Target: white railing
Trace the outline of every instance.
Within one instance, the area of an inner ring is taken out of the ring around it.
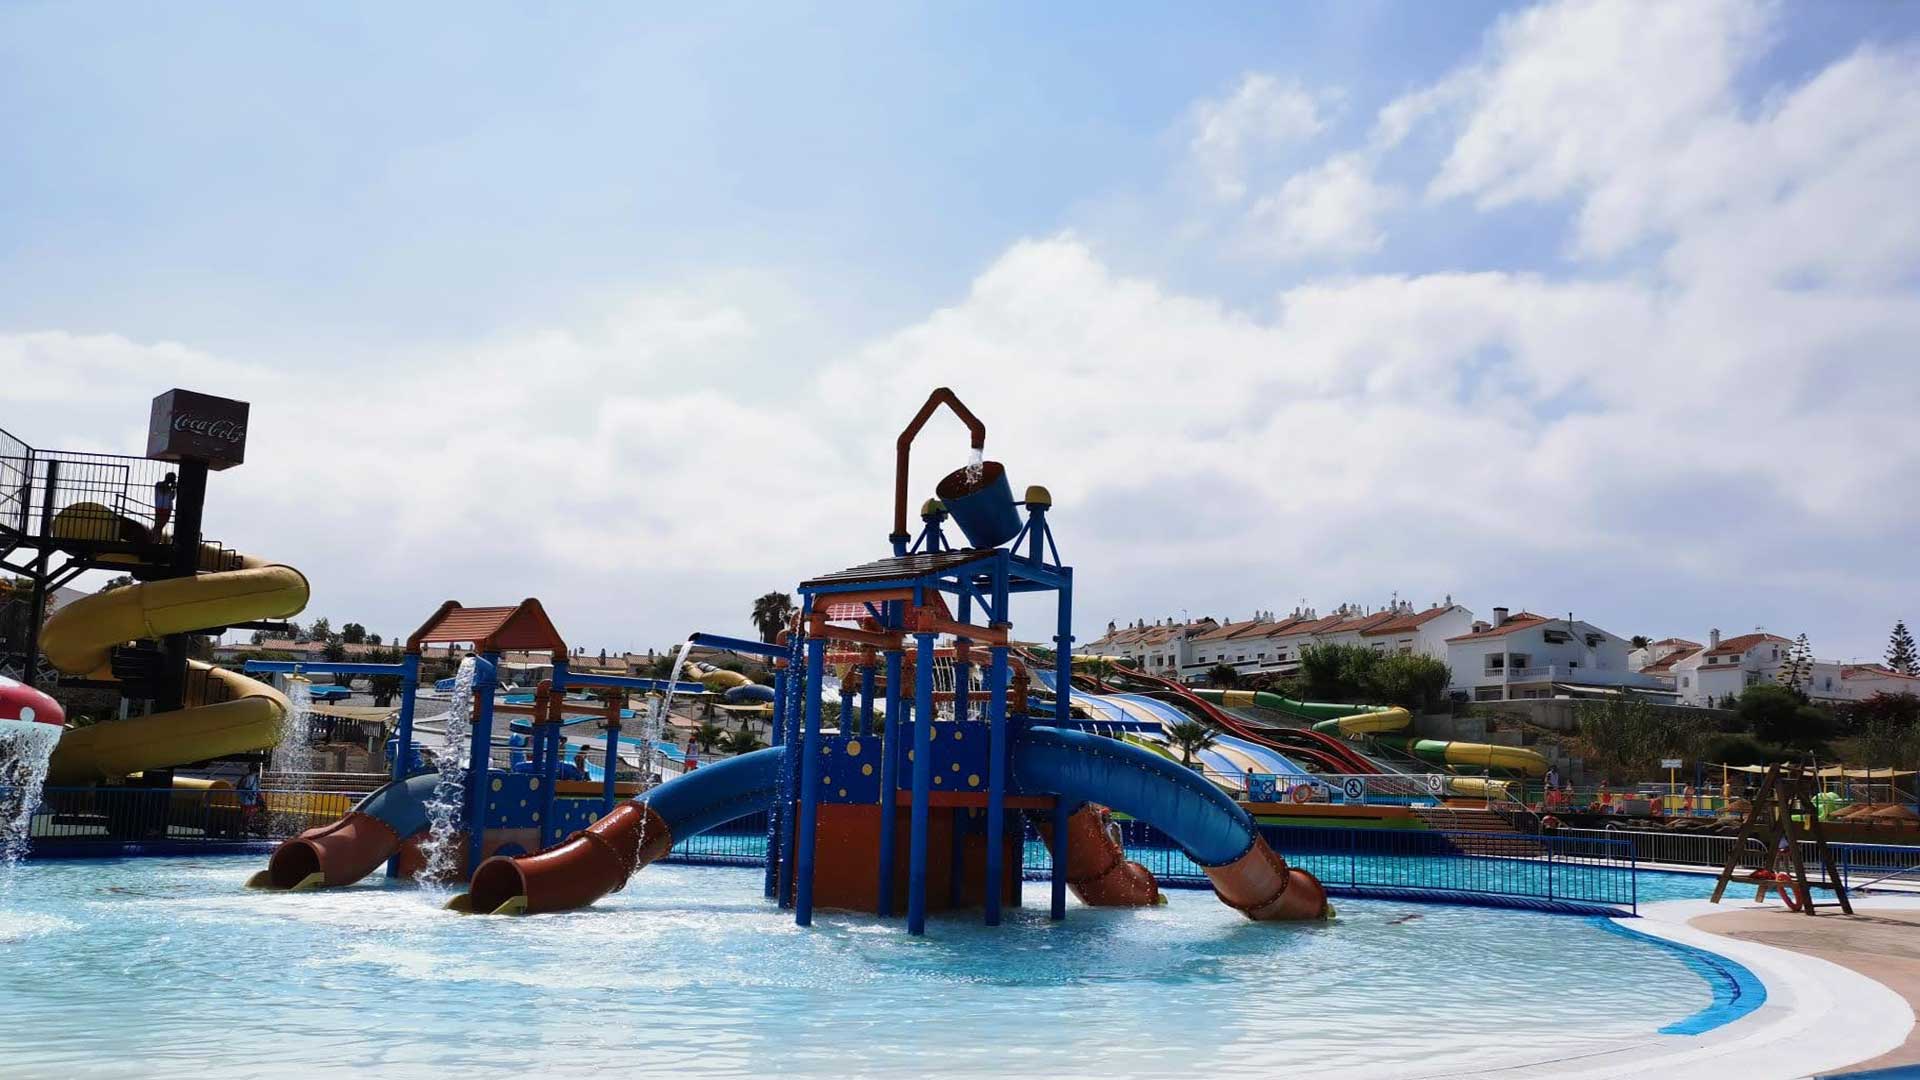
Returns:
[[[1652,688],[1662,688],[1665,684],[1656,678],[1637,672],[1617,670],[1609,667],[1577,667],[1559,664],[1487,670],[1483,674],[1489,678],[1503,677],[1505,682],[1563,681],[1598,685]]]

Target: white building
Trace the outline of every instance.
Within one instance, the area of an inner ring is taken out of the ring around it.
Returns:
[[[1188,681],[1200,681],[1212,667],[1226,663],[1242,675],[1263,674],[1287,675],[1297,671],[1302,650],[1315,645],[1332,644],[1363,645],[1383,654],[1422,655],[1445,661],[1448,638],[1469,630],[1473,624],[1472,612],[1449,599],[1416,612],[1410,604],[1395,604],[1374,612],[1348,605],[1323,618],[1313,609],[1300,609],[1282,620],[1265,613],[1243,623],[1226,623],[1193,638],[1191,654],[1181,674]]]
[[[1780,669],[1785,665],[1793,641],[1780,635],[1759,632],[1722,639],[1719,629],[1712,629],[1704,648],[1676,661],[1668,669],[1680,702],[1684,704],[1712,707],[1725,702],[1749,686],[1768,681],[1777,682]]]
[[[1881,664],[1850,664],[1816,661],[1810,678],[1804,687],[1811,698],[1818,701],[1837,702],[1861,701],[1879,694],[1897,695],[1904,694],[1920,695],[1920,676],[1903,674],[1892,670]]]
[[[1105,634],[1082,647],[1085,652],[1097,655],[1126,658],[1141,670],[1170,679],[1177,678],[1191,656],[1190,637],[1211,630],[1217,625],[1212,618],[1205,619],[1184,624],[1170,618],[1150,624],[1140,620],[1123,627],[1110,622]]]
[[[1701,643],[1677,637],[1670,637],[1653,642],[1642,648],[1634,649],[1629,655],[1629,669],[1634,671],[1667,670],[1677,661],[1704,648]]]
[[[1625,689],[1659,696],[1667,690],[1661,680],[1629,669],[1629,641],[1583,621],[1547,617],[1524,611],[1511,614],[1503,607],[1493,609],[1493,622],[1476,624],[1469,632],[1447,639],[1447,660],[1452,672],[1452,690],[1480,701],[1607,695]]]

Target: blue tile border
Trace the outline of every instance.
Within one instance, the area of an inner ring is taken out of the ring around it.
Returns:
[[[1658,1033],[1674,1035],[1700,1035],[1739,1020],[1762,1006],[1768,997],[1764,983],[1748,969],[1734,960],[1702,948],[1639,932],[1617,924],[1613,918],[1597,917],[1593,921],[1607,932],[1632,938],[1672,952],[1710,985],[1714,1000],[1710,1006],[1660,1029]]]

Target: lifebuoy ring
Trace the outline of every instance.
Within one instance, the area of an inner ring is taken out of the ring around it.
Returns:
[[[1806,897],[1800,893],[1798,884],[1787,887],[1778,888],[1781,900],[1790,911],[1799,912],[1806,901]]]
[[[1309,802],[1313,796],[1311,785],[1303,783],[1294,785],[1290,792],[1290,797],[1293,802],[1303,804]]]

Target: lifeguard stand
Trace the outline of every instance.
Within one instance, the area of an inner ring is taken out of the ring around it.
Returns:
[[[1054,846],[1051,915],[1064,918],[1068,801],[1052,793],[1021,794],[1009,776],[1010,729],[1034,719],[1065,723],[1070,711],[1072,568],[1063,565],[1046,518],[1052,498],[1039,486],[1015,502],[1002,464],[980,460],[986,428],[946,387],[935,391],[898,439],[891,556],[801,582],[802,607],[789,643],[788,663],[803,674],[780,679],[776,736],[785,749],[769,842],[768,892],[793,905],[797,924],[809,925],[816,904],[893,915],[897,893],[904,884],[909,931],[923,934],[928,910],[982,904],[987,925],[999,924],[1003,902],[1018,900],[1023,836],[1018,812],[1048,810]],[[1051,708],[1010,701],[1011,597],[1037,591],[1057,594],[1055,695]],[[929,418],[944,404],[969,427],[976,463],[941,480],[917,538],[907,532],[907,471],[912,442]],[[859,659],[843,684],[839,730],[821,730],[827,651],[834,646],[857,648]],[[952,690],[936,690],[936,639],[943,634],[953,638]],[[984,702],[976,700],[973,676],[979,649],[985,648]],[[885,694],[877,752],[872,745],[875,693]],[[950,517],[967,544],[953,547],[942,528]],[[903,852],[898,817],[902,806],[909,812]]]

